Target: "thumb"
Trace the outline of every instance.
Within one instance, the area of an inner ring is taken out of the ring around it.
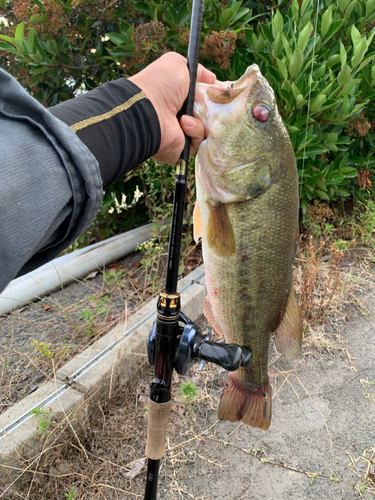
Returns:
[[[201,120],[187,115],[182,115],[180,122],[181,126],[185,134],[191,138],[191,143],[190,154],[194,154],[198,149],[200,144],[205,138],[205,130],[204,125]]]

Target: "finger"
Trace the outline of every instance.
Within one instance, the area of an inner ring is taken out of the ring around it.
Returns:
[[[205,130],[204,125],[201,120],[185,115],[183,115],[180,120],[181,126],[185,134],[191,138],[190,155],[194,154],[198,149],[200,144],[205,138]]]
[[[215,82],[216,78],[215,74],[209,70],[204,67],[203,65],[199,64],[198,63],[197,77],[197,81],[200,82],[208,84],[212,84]]]

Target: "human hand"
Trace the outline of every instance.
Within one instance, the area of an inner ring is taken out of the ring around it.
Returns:
[[[140,72],[128,79],[142,89],[153,105],[158,116],[161,129],[161,142],[159,150],[153,157],[156,161],[172,164],[176,164],[185,145],[184,133],[191,138],[190,154],[196,152],[200,144],[205,138],[204,125],[199,119],[184,115],[179,122],[176,116],[188,95],[190,79],[185,57],[171,51],[164,55]],[[216,78],[214,74],[199,64],[197,75],[197,82],[213,84]]]

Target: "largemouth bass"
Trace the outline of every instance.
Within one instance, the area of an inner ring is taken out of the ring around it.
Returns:
[[[224,336],[226,342],[249,346],[252,350],[251,364],[230,374],[220,402],[219,420],[239,421],[267,430],[271,420],[271,388],[268,375],[268,359],[270,337],[273,332],[277,348],[291,360],[299,354],[302,340],[302,326],[292,282],[292,268],[297,244],[299,203],[296,161],[288,133],[279,114],[273,91],[256,64],[252,64],[237,82],[217,82],[213,85],[197,83],[194,111],[194,115],[202,120],[206,128],[207,138],[199,147],[196,162],[197,200],[194,212],[194,235],[196,242],[201,235],[208,293],[204,309],[205,316],[217,334]]]

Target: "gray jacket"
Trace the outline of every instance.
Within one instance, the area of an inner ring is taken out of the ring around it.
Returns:
[[[69,127],[56,118],[31,96],[5,71],[0,70],[0,233],[0,291],[15,277],[39,266],[56,256],[79,236],[90,224],[101,205],[102,195],[102,183],[98,162],[90,151]]]

